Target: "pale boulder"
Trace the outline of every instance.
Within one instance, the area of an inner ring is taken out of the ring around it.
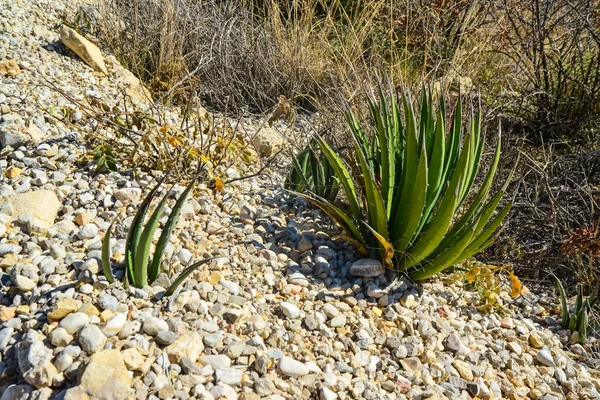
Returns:
[[[108,75],[108,72],[101,52],[98,47],[71,28],[63,25],[60,30],[60,37],[62,42],[75,53],[87,64],[95,70]]]
[[[47,229],[53,225],[59,210],[61,207],[61,203],[55,193],[49,190],[38,190],[23,193],[15,194],[8,196],[7,201],[12,205],[13,209],[12,216],[13,220],[17,219],[19,215],[28,215],[31,219],[35,219],[40,224]]]

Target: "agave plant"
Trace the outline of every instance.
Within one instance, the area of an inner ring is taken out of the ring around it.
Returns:
[[[330,163],[327,158],[323,156],[321,152],[316,149],[318,145],[314,140],[296,155],[292,154],[292,167],[290,170],[285,182],[285,188],[297,192],[302,193],[307,192],[312,193],[331,202],[334,202],[339,191],[339,182]]]
[[[161,259],[172,232],[177,223],[186,199],[196,180],[194,178],[177,200],[161,233],[153,255],[150,260],[150,248],[168,197],[168,193],[163,197],[146,223],[144,221],[152,201],[162,184],[167,174],[159,181],[142,202],[132,221],[126,242],[124,282],[138,288],[142,288],[155,281],[160,271]],[[102,247],[102,261],[103,273],[110,283],[114,282],[114,277],[111,266],[110,241],[114,221],[104,236]],[[191,265],[184,270],[167,290],[166,295],[172,294],[183,281],[196,269],[212,259],[205,259]]]
[[[380,83],[378,97],[369,99],[371,125],[363,124],[357,115],[348,106],[345,116],[354,141],[354,155],[358,165],[358,173],[352,174],[352,169],[322,137],[316,139],[322,152],[328,160],[345,192],[348,206],[342,206],[314,194],[298,194],[321,209],[346,231],[351,241],[363,253],[376,248],[386,267],[406,272],[415,280],[427,279],[452,265],[468,258],[491,244],[497,230],[509,211],[510,202],[494,214],[509,181],[496,193],[488,199],[500,156],[500,133],[491,165],[478,191],[465,206],[465,202],[471,194],[483,150],[484,139],[481,134],[481,115],[471,110],[470,120],[464,129],[462,118],[462,103],[458,100],[452,119],[452,124],[448,132],[443,97],[440,101],[438,109],[434,110],[432,96],[424,89],[418,118],[408,95],[394,96],[391,88],[387,97]]]
[[[554,276],[556,281],[561,303],[561,325],[563,328],[578,332],[580,342],[584,342],[588,334],[599,325],[590,321],[589,316],[597,302],[600,300],[600,295],[597,286],[591,295],[584,299],[583,290],[583,286],[578,286],[578,291],[573,311],[573,313],[570,312],[564,287],[558,278]]]

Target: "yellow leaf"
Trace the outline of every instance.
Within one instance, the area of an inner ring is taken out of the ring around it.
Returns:
[[[167,139],[170,145],[174,147],[178,147],[182,143],[180,139],[176,137],[169,134],[167,134]]]
[[[475,266],[466,274],[465,278],[468,283],[473,283],[478,275],[479,275],[480,269],[479,267]]]
[[[218,192],[221,192],[223,190],[224,186],[221,180],[217,177],[215,180],[215,187]]]
[[[394,267],[393,263],[393,259],[395,252],[395,250],[391,243],[387,240],[380,234],[373,229],[369,227],[373,234],[384,247],[383,262],[385,267],[391,269]]]
[[[514,298],[518,297],[521,293],[522,289],[522,285],[520,281],[517,276],[512,273],[509,273],[509,274],[511,281],[511,290],[510,295],[513,299]]]
[[[170,128],[168,126],[164,125],[160,127],[160,131],[161,133],[165,133],[169,132]]]
[[[205,155],[201,155],[200,158],[202,162],[206,163],[210,161],[209,157],[208,157]]]
[[[193,148],[188,152],[188,156],[193,159],[195,159],[198,155],[197,149]]]

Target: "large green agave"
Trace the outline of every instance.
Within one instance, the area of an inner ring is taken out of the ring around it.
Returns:
[[[366,127],[348,106],[345,116],[354,141],[354,149],[358,173],[353,174],[337,152],[323,138],[316,138],[321,150],[331,165],[346,195],[348,206],[342,206],[314,194],[298,193],[326,213],[347,232],[350,240],[365,254],[369,248],[376,248],[387,267],[407,272],[413,280],[426,279],[481,251],[493,242],[496,232],[509,211],[510,202],[495,213],[510,178],[500,190],[488,199],[500,156],[500,132],[492,163],[478,192],[466,207],[464,202],[471,193],[483,150],[484,140],[481,135],[481,115],[471,110],[469,123],[463,134],[462,107],[461,100],[457,102],[450,131],[446,132],[447,123],[443,97],[438,108],[434,111],[432,97],[424,88],[418,121],[410,98],[405,94],[395,97],[390,87],[388,96],[380,83],[378,97],[368,100],[372,124]]]

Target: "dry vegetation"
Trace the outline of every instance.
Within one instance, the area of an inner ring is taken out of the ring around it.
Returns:
[[[164,102],[177,102],[193,95],[212,108],[236,112],[269,113],[283,96],[298,110],[320,110],[322,115],[339,116],[339,108],[347,101],[358,103],[378,72],[387,74],[396,86],[417,87],[422,81],[451,95],[480,92],[487,121],[500,121],[508,135],[504,160],[506,176],[519,154],[521,163],[514,186],[515,207],[504,236],[487,255],[491,261],[514,262],[516,272],[536,277],[541,270],[560,270],[583,281],[592,282],[599,270],[593,255],[565,253],[563,243],[585,227],[596,226],[598,196],[596,138],[600,121],[600,0],[495,0],[427,0],[405,1],[373,0],[236,0],[100,0],[95,34],[121,62],[144,80]]]

